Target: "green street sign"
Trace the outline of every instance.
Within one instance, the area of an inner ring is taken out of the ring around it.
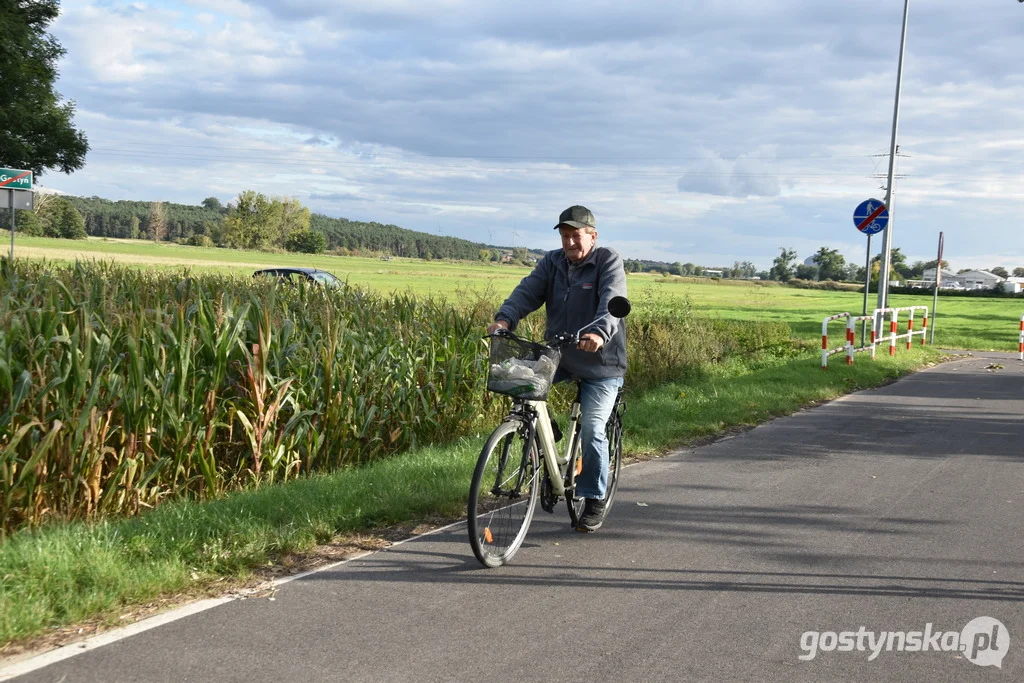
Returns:
[[[27,170],[10,169],[0,168],[0,189],[23,190],[32,190],[32,172]]]

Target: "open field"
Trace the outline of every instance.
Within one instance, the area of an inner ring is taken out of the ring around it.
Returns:
[[[395,258],[386,262],[374,258],[254,252],[160,244],[139,240],[120,240],[92,238],[83,242],[18,236],[15,256],[62,261],[81,259],[115,260],[122,263],[165,269],[189,268],[198,272],[212,272],[247,277],[255,269],[274,266],[309,266],[324,269],[351,283],[385,292],[405,292],[456,297],[471,291],[499,301],[530,271],[525,267],[485,263],[449,262]],[[821,319],[838,312],[861,313],[863,304],[862,293],[794,289],[771,283],[723,281],[717,282],[644,274],[631,274],[628,281],[632,298],[647,298],[650,305],[678,310],[688,306],[694,313],[730,320],[780,321],[789,324],[795,336],[815,345],[820,338]],[[938,315],[930,314],[929,325],[936,324],[935,344],[950,348],[1013,351],[1017,349],[1019,317],[1024,310],[1024,299],[939,297]],[[932,305],[931,294],[919,296],[892,295],[892,305]],[[876,304],[873,292],[868,301],[869,311]],[[833,327],[833,334],[842,334],[838,327]]]

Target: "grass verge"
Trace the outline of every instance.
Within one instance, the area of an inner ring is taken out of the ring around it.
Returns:
[[[266,566],[294,561],[317,547],[353,535],[420,520],[459,519],[464,513],[465,498],[475,460],[485,436],[481,434],[441,447],[424,448],[362,467],[244,492],[201,504],[184,502],[166,504],[136,518],[54,525],[13,535],[0,546],[0,651],[13,652],[57,631],[68,636],[67,626],[88,621],[95,625],[116,624],[134,608],[173,594],[191,595],[267,575]],[[629,395],[625,440],[627,456],[651,457],[725,431],[750,426],[859,389],[882,385],[941,358],[938,351],[927,347],[872,361],[865,359],[853,366],[837,365],[822,373],[817,358],[768,361],[752,366],[735,362],[718,367],[696,381],[668,383],[642,395]]]

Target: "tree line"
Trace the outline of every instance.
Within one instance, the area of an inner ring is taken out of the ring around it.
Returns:
[[[847,281],[862,283],[868,278],[865,266],[847,262],[844,256],[838,250],[822,246],[810,259],[811,263],[793,264],[797,257],[795,250],[781,247],[779,256],[775,257],[771,268],[768,273],[768,278],[785,282],[791,279]],[[889,281],[923,280],[925,270],[935,269],[940,260],[907,262],[907,258],[899,248],[893,248],[890,253]],[[878,282],[881,266],[881,254],[876,254],[869,262],[872,283]],[[1000,265],[984,269],[1002,278],[1010,277],[1010,271]],[[1012,272],[1013,277],[1024,277],[1024,267],[1015,267]],[[950,263],[943,259],[940,266],[944,269],[950,269]],[[956,272],[961,273],[974,269],[964,268]]]
[[[36,194],[37,211],[17,211],[16,230],[31,235],[76,238],[91,236],[173,242],[198,246],[219,246],[243,249],[283,248],[291,251],[316,253],[327,250],[349,254],[377,254],[429,259],[497,260],[508,251],[454,237],[428,234],[377,222],[364,222],[313,214],[296,199],[272,197],[248,189],[225,206],[215,197],[208,197],[198,205],[79,197]],[[63,230],[48,217],[58,213],[79,227],[73,230]],[[521,249],[516,255],[518,261],[527,261],[527,250]]]

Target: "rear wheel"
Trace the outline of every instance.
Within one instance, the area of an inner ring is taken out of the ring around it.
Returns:
[[[606,430],[609,448],[609,469],[608,482],[605,500],[605,507],[606,513],[610,511],[617,487],[622,458],[622,433],[621,410],[617,405],[608,422]]]
[[[609,459],[605,503],[605,516],[610,511],[617,488],[619,473],[621,469],[622,451],[622,438],[621,405],[617,402],[606,426],[606,433]],[[567,504],[572,526],[576,528],[583,513],[585,502],[585,498],[573,496],[567,496]],[[578,433],[576,439],[576,447],[574,451],[572,462],[578,463],[576,467],[576,475],[580,473],[582,462],[582,450]]]
[[[533,516],[540,489],[539,480],[540,465],[535,435],[521,420],[509,420],[500,425],[492,434],[483,448],[473,476],[468,503],[468,529],[470,543],[478,560],[488,567],[500,566],[510,560],[523,543]]]

